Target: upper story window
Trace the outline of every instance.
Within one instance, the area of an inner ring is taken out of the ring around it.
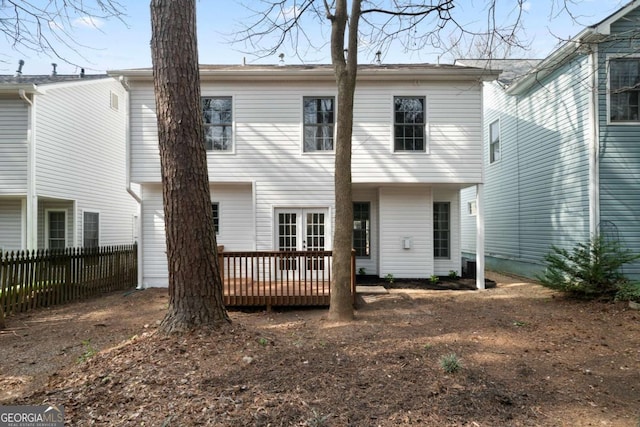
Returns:
[[[394,97],[394,151],[426,151],[425,101],[424,97],[399,97]]]
[[[333,97],[303,97],[303,104],[304,127],[303,146],[303,152],[328,151],[333,150],[334,129],[335,103]]]
[[[640,88],[640,58],[621,58],[609,60],[609,94],[610,122],[640,122],[639,98]]]
[[[232,130],[233,132],[232,101],[232,97],[202,97],[202,107],[205,137],[206,149],[216,151],[231,151],[233,147]]]
[[[501,153],[500,148],[500,131],[499,120],[496,120],[489,125],[489,133],[490,155],[490,163],[500,160]]]

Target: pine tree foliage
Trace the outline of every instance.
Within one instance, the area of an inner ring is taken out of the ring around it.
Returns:
[[[601,234],[592,237],[590,241],[577,243],[571,251],[553,245],[550,252],[544,258],[546,265],[545,273],[536,277],[545,287],[564,292],[575,297],[591,299],[600,298],[614,298],[619,291],[628,287],[628,281],[622,271],[622,265],[638,260],[640,256],[623,247],[618,240],[605,239]]]

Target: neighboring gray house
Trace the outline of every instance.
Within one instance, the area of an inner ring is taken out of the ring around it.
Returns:
[[[543,258],[553,244],[570,249],[577,242],[585,242],[597,232],[619,237],[624,246],[640,254],[640,1],[633,1],[599,23],[588,27],[536,65],[523,76],[484,83],[484,148],[485,176],[483,213],[485,221],[485,258],[487,268],[531,277],[543,270]],[[475,187],[462,190],[462,254],[473,257],[475,252]],[[640,263],[624,266],[624,274],[640,280]],[[492,62],[487,68],[511,70],[515,62]]]
[[[124,244],[132,243],[138,204],[127,191],[126,158],[126,127],[125,90],[118,81],[105,75],[101,76],[70,75],[30,76],[18,74],[0,76],[0,251]]]

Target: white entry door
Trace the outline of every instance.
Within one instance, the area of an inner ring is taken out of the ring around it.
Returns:
[[[325,251],[327,246],[328,222],[327,210],[315,208],[299,209],[284,209],[276,209],[276,249],[282,251]],[[294,258],[281,262],[280,270],[298,271],[301,267],[306,270],[305,274],[311,274],[324,269],[327,261],[324,256],[320,258],[310,258],[305,260]]]

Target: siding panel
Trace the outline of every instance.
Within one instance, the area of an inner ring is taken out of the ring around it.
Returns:
[[[29,111],[24,100],[0,99],[0,195],[26,195],[27,187],[28,158],[27,145]]]

